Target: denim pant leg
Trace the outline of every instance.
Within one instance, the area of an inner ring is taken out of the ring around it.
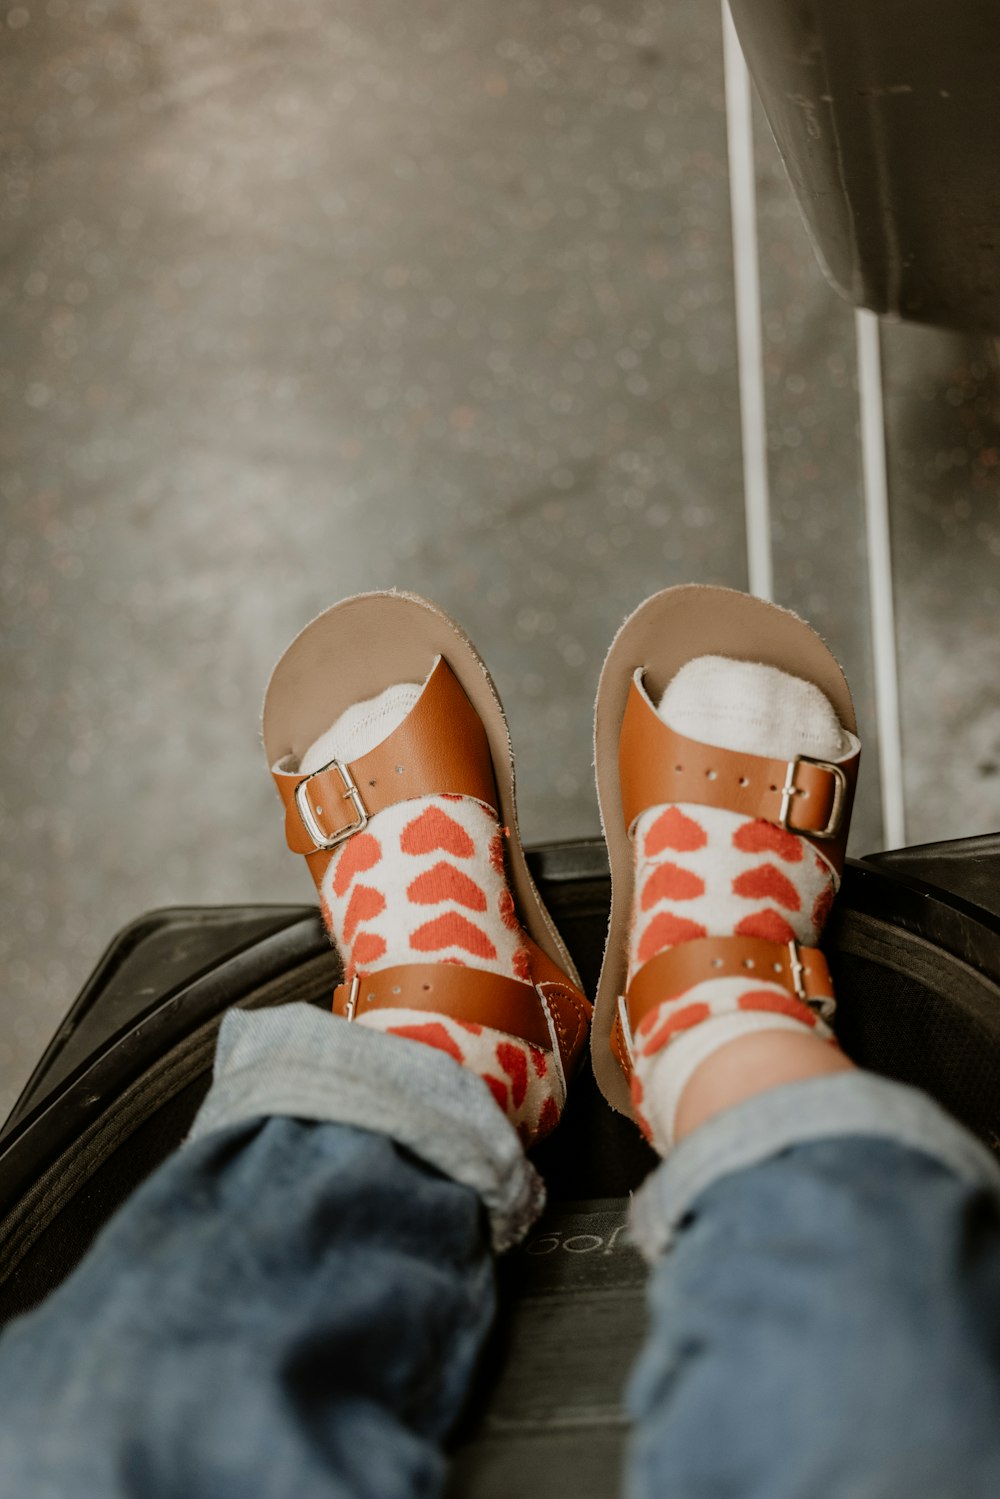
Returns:
[[[773,1090],[721,1115],[686,1140],[643,1189],[634,1207],[634,1229],[654,1267],[650,1288],[651,1330],[628,1396],[635,1425],[627,1490],[632,1499],[995,1499],[1000,1493],[1000,1172],[985,1150],[921,1094],[869,1075],[850,1073]]]
[[[444,1469],[441,1444],[459,1414],[494,1311],[493,1247],[515,1238],[539,1206],[539,1188],[513,1131],[480,1081],[439,1053],[340,1022],[302,1005],[255,1015],[227,1017],[220,1040],[215,1080],[189,1142],[131,1198],[62,1287],[0,1337],[0,1492],[22,1499],[248,1499],[407,1499],[440,1493]]]

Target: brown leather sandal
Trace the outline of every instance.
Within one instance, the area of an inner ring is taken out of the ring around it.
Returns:
[[[531,983],[455,964],[414,963],[381,969],[336,989],[332,1010],[350,1020],[367,1009],[391,1007],[431,1011],[501,1030],[557,1054],[567,1080],[582,1053],[592,1015],[577,972],[529,874],[518,832],[513,761],[507,722],[487,668],[456,622],[426,599],[400,592],[373,592],[346,599],[314,619],[293,641],[276,666],[267,689],[263,715],[264,750],[285,810],[286,839],[292,851],[303,854],[318,888],[333,854],[378,812],[395,803],[439,793],[475,798],[495,811],[505,833],[507,874],[519,921],[529,940]],[[309,775],[296,769],[308,747],[352,704],[407,680],[425,683],[418,701],[399,727],[368,753],[349,763],[335,760]]]
[[[668,802],[723,807],[808,837],[839,872],[843,865],[860,753],[834,764],[799,755],[788,761],[718,749],[678,735],[660,719],[653,705],[686,661],[709,654],[768,664],[816,684],[829,699],[844,728],[856,734],[855,712],[844,674],[820,636],[795,614],[751,596],[721,587],[689,585],[667,589],[647,599],[625,622],[611,646],[600,679],[595,716],[595,760],[600,811],[611,865],[612,901],[608,938],[595,1006],[591,1051],[595,1076],[610,1105],[634,1118],[629,1093],[632,1036],[647,1010],[705,978],[738,975],[754,967],[824,1013],[832,1003],[832,986],[821,950],[737,937],[705,938],[679,944],[645,964],[625,994],[628,939],[633,893],[632,828],[644,809]]]

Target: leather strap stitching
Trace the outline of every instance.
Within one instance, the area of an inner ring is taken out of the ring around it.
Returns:
[[[615,1020],[611,1031],[610,1046],[612,1051],[627,1078],[631,1075],[632,1065],[627,1053],[620,1013],[616,1011]]]
[[[581,1032],[587,1022],[577,998],[572,991],[564,987],[547,983],[543,983],[536,986],[551,1018],[559,1040],[561,1053],[567,1062],[572,1058],[581,1039]],[[569,1037],[563,1011],[558,1001],[570,1007],[575,1024],[572,1038]]]

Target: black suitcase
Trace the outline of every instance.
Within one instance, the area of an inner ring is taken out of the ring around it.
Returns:
[[[339,967],[314,909],[296,906],[177,908],[148,914],[118,934],[51,1042],[0,1135],[0,1322],[36,1305],[72,1269],[109,1215],[182,1140],[209,1085],[215,1035],[224,1009],[305,1001],[326,1007]],[[644,1268],[624,1233],[628,1196],[655,1162],[635,1128],[604,1105],[588,1069],[573,1090],[562,1126],[534,1156],[549,1188],[549,1208],[524,1245],[500,1262],[502,1316],[456,1439],[452,1491],[463,1499],[524,1498],[561,1491],[604,1497],[617,1491],[625,1432],[621,1388],[642,1336]],[[825,943],[839,994],[839,1032],[846,1050],[864,1065],[926,1089],[996,1152],[1000,1144],[1000,835],[850,861]],[[603,844],[579,842],[534,849],[529,856],[533,874],[591,993],[597,980],[611,895]]]

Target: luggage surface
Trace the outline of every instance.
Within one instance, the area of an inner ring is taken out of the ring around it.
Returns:
[[[901,318],[1000,333],[1000,163],[994,150],[998,48],[996,9],[990,0],[965,0],[944,12],[936,0],[809,0],[808,4],[779,0],[732,0],[732,12],[753,78],[823,266],[844,297],[857,305]]]
[[[223,1012],[233,1004],[250,1009],[302,1000],[326,1008],[339,966],[314,908],[275,906],[179,909],[150,913],[118,935],[54,1038],[0,1135],[0,1321],[40,1302],[67,1275],[111,1213],[183,1139],[209,1085],[215,1037]],[[644,1268],[625,1231],[628,1197],[656,1162],[632,1124],[607,1108],[587,1067],[572,1092],[562,1125],[534,1154],[549,1189],[549,1207],[524,1244],[500,1262],[501,1315],[456,1441],[452,1492],[475,1499],[576,1490],[583,1496],[616,1492],[626,1431],[621,1391],[644,1330]],[[990,837],[913,849],[850,863],[825,943],[838,988],[840,1034],[846,1050],[864,1065],[925,1088],[1000,1154],[1000,838]],[[604,845],[582,841],[536,849],[528,855],[533,874],[591,992],[600,966],[610,895]]]

